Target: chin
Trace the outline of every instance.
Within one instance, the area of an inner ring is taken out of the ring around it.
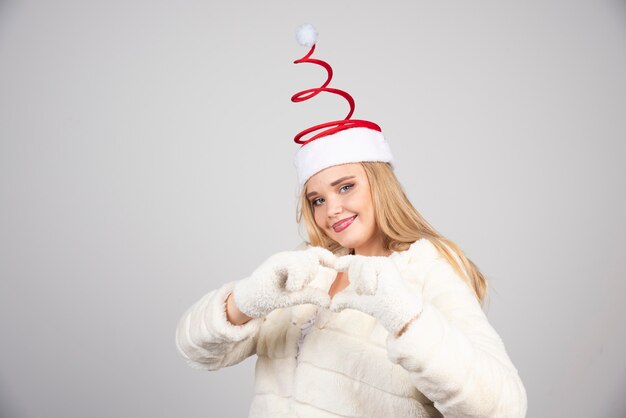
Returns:
[[[334,233],[328,236],[345,248],[357,248],[367,241],[356,229],[347,234],[341,233]],[[350,228],[356,225],[352,225],[348,228]]]
[[[347,248],[355,248],[359,247],[359,240],[345,239],[336,239],[336,243],[337,241],[342,247]]]

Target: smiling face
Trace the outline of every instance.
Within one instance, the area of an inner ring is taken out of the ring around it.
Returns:
[[[382,236],[376,223],[374,213],[369,182],[363,167],[357,163],[351,163],[329,167],[317,173],[308,180],[306,192],[317,226],[329,237],[337,242],[345,248],[354,248],[356,254],[367,255],[389,255],[383,250],[382,241]]]

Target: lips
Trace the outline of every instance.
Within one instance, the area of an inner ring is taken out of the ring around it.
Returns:
[[[335,231],[336,232],[340,232],[344,229],[348,227],[357,216],[358,215],[354,215],[354,216],[347,218],[341,220],[337,222],[332,226]]]

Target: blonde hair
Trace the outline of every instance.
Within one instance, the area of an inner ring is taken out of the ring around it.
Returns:
[[[383,248],[388,251],[406,251],[412,243],[422,238],[428,239],[438,250],[473,291],[482,306],[488,289],[487,281],[476,265],[463,253],[458,246],[435,230],[419,213],[410,202],[389,164],[382,162],[359,162],[365,171],[370,187],[375,219],[383,235]],[[327,236],[317,225],[314,218],[312,205],[306,197],[306,182],[300,194],[296,218],[299,225],[304,217],[304,222],[309,238],[308,245],[321,246],[335,253],[343,248],[340,244]]]

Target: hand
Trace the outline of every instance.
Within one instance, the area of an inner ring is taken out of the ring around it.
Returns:
[[[316,304],[322,307],[328,307],[330,303],[330,297],[327,292],[307,285],[319,275],[327,275],[335,277],[337,273],[333,268],[338,257],[328,250],[321,247],[311,247],[305,250],[288,251],[277,253],[271,256],[248,277],[239,281],[232,291],[235,304],[241,312],[252,318],[263,317],[275,309],[308,303]]]
[[[330,308],[335,313],[347,308],[355,309],[373,316],[391,333],[397,336],[407,323],[416,317],[421,312],[423,304],[421,296],[414,293],[405,282],[393,260],[387,257],[375,256],[348,255],[338,258],[334,268],[338,271],[347,271],[350,283],[348,287],[334,296]]]

